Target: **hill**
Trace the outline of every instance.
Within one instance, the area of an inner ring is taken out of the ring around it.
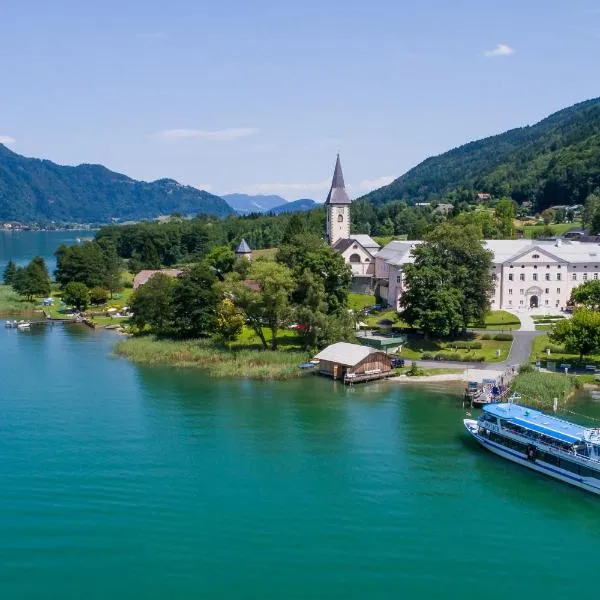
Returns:
[[[600,98],[595,98],[559,111],[536,124],[511,130],[501,134],[466,144],[443,154],[427,159],[388,185],[362,197],[376,204],[402,200],[412,203],[440,198],[465,189],[471,192],[487,192],[496,197],[509,195],[518,202],[532,200],[538,210],[557,204],[578,204],[583,202],[588,194],[600,185]]]
[[[263,213],[287,203],[285,199],[277,195],[251,195],[239,193],[233,193],[221,196],[227,203],[230,207],[234,209],[237,213],[242,215],[254,213]]]
[[[269,211],[270,214],[279,214],[295,212],[301,212],[311,210],[319,205],[317,202],[311,199],[299,199],[299,200],[288,202],[285,204],[274,208]]]
[[[163,179],[152,182],[137,181],[99,165],[83,164],[75,167],[58,165],[50,161],[23,157],[0,144],[0,221],[41,222],[45,221],[99,223],[108,222],[112,219],[135,220],[166,215],[176,212],[186,215],[201,213],[222,216],[232,214],[233,210],[221,198],[189,186],[182,185],[171,179]]]

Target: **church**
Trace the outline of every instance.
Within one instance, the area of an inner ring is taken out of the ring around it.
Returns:
[[[325,202],[327,219],[326,230],[327,239],[332,247],[342,255],[351,268],[353,277],[353,291],[365,293],[374,293],[375,257],[381,247],[370,236],[363,234],[351,234],[351,200],[346,192],[340,158],[338,153],[335,165],[332,183]]]
[[[494,292],[490,300],[492,308],[518,311],[535,309],[556,310],[567,307],[572,290],[583,282],[600,279],[600,243],[557,238],[550,240],[483,240],[484,246],[493,252],[492,277],[494,284]],[[342,255],[352,271],[353,279],[352,288],[354,292],[375,294],[391,307],[399,309],[401,296],[405,289],[405,266],[413,262],[412,250],[422,241],[392,241],[382,248],[368,235],[351,233],[351,201],[345,187],[339,154],[336,161],[331,187],[325,203],[327,215],[327,238],[332,247]]]

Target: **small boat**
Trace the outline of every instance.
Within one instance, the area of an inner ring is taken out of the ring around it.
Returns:
[[[464,425],[471,436],[482,446],[497,455],[538,472],[596,494],[600,494],[600,429],[584,427],[570,422],[512,402],[490,403],[483,407],[483,414],[477,419],[463,419]],[[513,395],[510,399],[519,400],[519,395]]]
[[[31,325],[31,322],[25,321],[20,321],[17,325],[17,329],[22,330],[26,330],[30,329]]]
[[[8,328],[13,328],[17,327],[17,321],[14,321],[9,320],[5,321],[5,327]]]

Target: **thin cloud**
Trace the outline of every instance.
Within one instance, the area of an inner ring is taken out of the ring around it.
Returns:
[[[193,184],[192,188],[193,187],[202,191],[209,191],[212,189],[212,185],[207,183],[201,183],[199,184]]]
[[[257,134],[259,130],[255,128],[241,127],[243,128],[227,128],[219,130],[203,130],[187,128],[164,130],[155,135],[157,138],[168,141],[192,140],[211,141],[230,141]]]
[[[16,142],[17,141],[13,138],[9,136],[4,135],[0,135],[0,144],[12,144]]]
[[[382,176],[376,179],[368,180],[364,180],[360,182],[359,187],[362,190],[367,191],[371,191],[390,184],[396,178],[393,176]]]
[[[498,44],[493,50],[485,51],[484,54],[485,57],[490,58],[509,56],[515,54],[516,50],[513,48],[505,44]]]

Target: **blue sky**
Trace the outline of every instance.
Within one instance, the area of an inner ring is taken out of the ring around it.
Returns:
[[[289,199],[311,197],[323,201],[338,149],[353,197],[394,178],[427,157],[471,140],[533,122],[565,106],[600,95],[600,0],[406,1],[402,0],[269,2],[263,0],[207,2],[203,0],[134,1],[0,0],[0,138],[16,152],[65,164],[97,163],[146,181],[166,177],[216,192],[278,193]]]

